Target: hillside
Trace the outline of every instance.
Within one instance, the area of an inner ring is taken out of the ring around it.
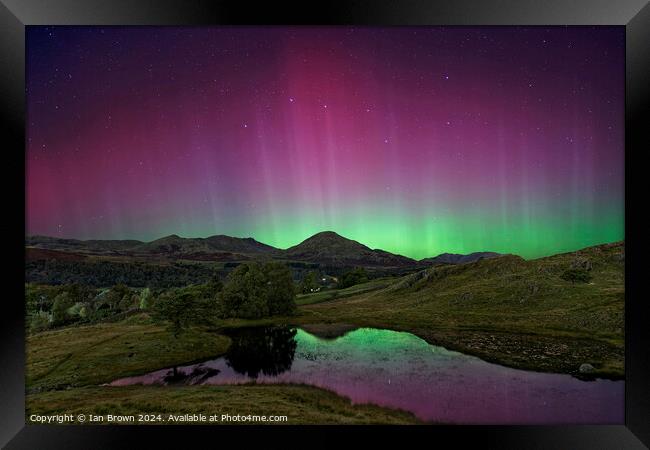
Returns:
[[[176,235],[171,235],[159,239],[130,248],[129,251],[133,253],[147,253],[173,255],[211,254],[226,253],[264,255],[277,255],[280,251],[273,247],[259,242],[252,238],[239,238],[222,235],[217,235],[206,238],[182,238]]]
[[[358,266],[367,267],[374,277],[410,273],[424,266],[411,259],[379,250],[373,250],[355,241],[344,238],[332,232],[317,233],[302,243],[285,251],[259,242],[252,238],[239,238],[223,235],[217,235],[205,238],[184,238],[177,235],[171,235],[149,242],[131,241],[87,241],[36,236],[26,238],[25,280],[29,282],[52,284],[75,283],[102,287],[122,283],[133,286],[167,287],[206,282],[215,273],[223,278],[239,264],[251,261],[272,259],[288,264],[296,281],[302,279],[308,271],[320,270],[331,275],[337,275]]]
[[[501,255],[499,253],[491,252],[475,252],[466,255],[464,254],[459,254],[443,253],[435,257],[422,259],[418,262],[429,265],[444,264],[463,264],[483,259],[493,258]]]
[[[304,320],[310,322],[338,322],[410,331],[433,343],[517,367],[551,371],[575,373],[581,364],[590,363],[599,374],[619,376],[623,373],[624,291],[625,243],[620,242],[586,248],[582,250],[528,261],[511,254],[460,265],[435,266],[401,278],[387,287],[358,295],[304,306]],[[593,279],[587,283],[573,283],[560,278],[565,271],[577,267],[587,268]]]
[[[114,241],[65,239],[40,236],[26,237],[25,243],[31,260],[48,259],[66,259],[63,253],[73,253],[77,255],[92,255],[104,257],[125,257],[146,260],[151,258],[173,260],[181,259],[220,262],[241,262],[250,260],[272,258],[293,263],[305,263],[331,269],[340,270],[360,266],[377,269],[385,269],[397,273],[418,268],[423,265],[412,259],[377,249],[372,249],[356,241],[345,238],[330,231],[315,234],[301,243],[286,250],[279,249],[250,238],[238,238],[225,235],[216,235],[205,238],[184,238],[174,234],[148,242],[133,240]]]
[[[97,254],[116,252],[127,250],[136,246],[143,244],[143,242],[136,240],[88,240],[68,239],[36,235],[25,237],[25,245],[29,247],[51,250],[80,252],[91,253],[99,253]]]
[[[345,266],[364,266],[399,267],[412,266],[418,263],[413,259],[376,249],[374,250],[356,241],[345,238],[332,231],[325,231],[314,235],[297,245],[286,250],[284,254],[287,258],[303,261],[316,262],[326,266],[338,267]]]
[[[479,252],[466,255],[445,253],[438,256],[417,261],[407,257],[378,249],[372,249],[356,241],[344,237],[332,231],[324,231],[316,234],[285,251],[260,242],[250,237],[240,238],[224,235],[216,235],[205,238],[184,238],[174,234],[148,242],[136,240],[86,240],[70,239],[42,236],[27,236],[25,242],[30,260],[49,259],[70,259],[62,252],[73,253],[78,261],[82,255],[92,255],[106,257],[162,258],[172,260],[183,259],[222,262],[244,261],[262,258],[271,258],[288,261],[317,264],[326,268],[342,269],[360,266],[369,268],[390,270],[392,274],[408,272],[428,265],[445,264],[462,264],[484,258],[491,258],[499,254],[491,252]]]
[[[239,238],[222,235],[217,235],[205,238],[183,238],[177,235],[171,235],[149,242],[144,242],[136,240],[85,240],[69,239],[41,236],[27,236],[24,243],[28,249],[39,249],[60,252],[72,252],[103,256],[119,255],[126,256],[142,256],[153,255],[174,258],[203,259],[225,261],[250,259],[246,255],[261,256],[279,255],[281,250],[259,242],[252,238]],[[35,255],[47,255],[46,252],[37,253],[31,252]]]

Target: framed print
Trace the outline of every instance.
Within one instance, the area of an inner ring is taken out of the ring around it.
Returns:
[[[501,448],[644,448],[648,443],[648,353],[641,285],[642,223],[634,204],[643,165],[635,161],[647,146],[649,7],[643,2],[453,2],[337,2],[307,7],[236,4],[232,2],[2,2],[3,106],[17,209],[24,208],[10,242],[22,264],[8,264],[15,295],[7,296],[4,332],[3,443],[8,448],[115,448],[143,435],[177,447],[187,436],[287,443],[300,436],[337,441],[352,433],[398,443],[409,436]]]

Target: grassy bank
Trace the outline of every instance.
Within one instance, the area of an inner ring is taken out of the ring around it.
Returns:
[[[379,278],[368,282],[352,286],[342,289],[330,289],[311,294],[306,294],[298,295],[296,299],[296,304],[299,306],[314,304],[337,299],[341,299],[357,295],[370,292],[387,287],[395,281],[395,278]]]
[[[131,319],[123,322],[74,327],[40,333],[28,337],[26,347],[27,353],[26,380],[28,392],[71,387],[102,384],[122,377],[140,374],[162,368],[219,355],[225,352],[230,343],[229,337],[194,328],[183,334],[177,339],[163,327]]]
[[[69,390],[45,392],[28,396],[27,407],[27,417],[32,414],[52,414],[64,412],[75,415],[80,413],[101,415],[174,414],[190,414],[271,415],[287,415],[287,421],[279,424],[412,424],[420,422],[410,413],[368,405],[353,405],[349,400],[322,389],[300,385],[242,385],[236,386],[192,386],[172,387],[140,386],[118,387],[88,387]]]
[[[306,386],[270,385],[208,386],[177,386],[171,387],[147,386],[110,387],[100,385],[122,377],[141,374],[167,367],[218,356],[226,351],[231,341],[226,336],[203,329],[192,329],[182,333],[177,340],[164,328],[151,324],[145,314],[119,322],[66,328],[29,336],[27,342],[27,392],[26,401],[27,417],[31,414],[112,414],[123,415],[145,413],[183,414],[187,413],[226,414],[287,415],[289,424],[364,424],[373,423],[392,424],[417,423],[416,417],[407,413],[370,405],[352,405],[348,399],[318,388]],[[233,325],[241,325],[247,322],[238,322]]]

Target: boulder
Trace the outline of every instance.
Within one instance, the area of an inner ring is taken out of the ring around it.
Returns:
[[[580,365],[579,370],[580,373],[591,373],[595,370],[593,366],[592,365],[587,363],[584,363]]]

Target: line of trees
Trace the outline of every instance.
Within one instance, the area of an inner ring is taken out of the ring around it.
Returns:
[[[37,332],[78,323],[92,323],[110,320],[118,320],[131,314],[147,311],[155,322],[166,324],[176,336],[191,325],[210,324],[221,319],[231,318],[258,319],[269,316],[293,314],[296,310],[295,293],[308,293],[320,288],[318,271],[309,271],[296,286],[289,266],[278,262],[253,262],[239,265],[229,273],[224,284],[221,280],[222,272],[214,269],[210,276],[201,275],[207,282],[163,289],[154,287],[135,288],[119,283],[110,288],[96,288],[83,284],[43,285],[31,283],[26,284],[27,311],[30,331]],[[368,277],[364,269],[358,267],[342,275],[337,287],[343,288],[368,281]]]
[[[216,319],[231,318],[258,319],[269,316],[294,314],[296,307],[294,285],[290,270],[286,265],[274,262],[264,264],[256,263],[242,264],[229,274],[225,286],[216,278],[206,285],[174,289],[165,292],[154,304],[152,318],[159,323],[166,323],[176,337],[185,329],[196,324],[212,324]]]
[[[214,272],[206,283],[166,289],[139,288],[135,289],[120,283],[108,289],[97,289],[81,284],[51,285],[39,285],[30,283],[26,285],[26,300],[30,332],[36,332],[77,323],[89,323],[120,318],[132,313],[147,311],[155,322],[166,324],[176,336],[191,325],[209,324],[221,319],[235,317],[249,319],[256,319],[274,315],[286,315],[295,313],[295,288],[290,269],[281,263],[271,262],[265,264],[253,263],[240,265],[228,275],[225,285],[220,281],[220,273]]]
[[[93,323],[119,317],[135,311],[148,309],[151,305],[152,299],[160,291],[153,291],[149,288],[137,289],[130,288],[122,284],[116,285],[109,289],[96,289],[88,286],[77,284],[57,285],[53,286],[28,283],[25,287],[26,309],[28,320],[29,331],[36,332],[77,323]]]
[[[25,267],[26,282],[52,285],[81,284],[93,287],[105,287],[120,284],[131,286],[158,288],[168,288],[205,283],[210,279],[215,269],[205,264],[176,262],[172,264],[155,264],[136,262],[96,261],[98,262],[55,260],[44,260],[27,261]],[[222,274],[227,272],[228,265],[226,262]]]

